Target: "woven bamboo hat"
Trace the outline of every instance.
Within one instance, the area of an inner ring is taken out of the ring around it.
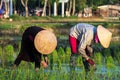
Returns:
[[[53,52],[57,45],[57,40],[55,35],[53,35],[55,34],[50,31],[46,30],[41,30],[43,31],[38,32],[36,36],[35,35],[34,43],[36,50],[42,54],[49,54]]]
[[[101,44],[104,48],[108,48],[111,41],[112,35],[112,33],[101,25],[98,25],[97,30],[98,37]]]

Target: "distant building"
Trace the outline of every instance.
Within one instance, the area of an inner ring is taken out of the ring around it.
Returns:
[[[103,17],[119,17],[120,15],[120,6],[116,5],[102,5],[104,6],[100,6],[98,7],[99,11],[99,14]]]

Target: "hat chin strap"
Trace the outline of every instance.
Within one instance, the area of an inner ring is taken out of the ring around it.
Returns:
[[[99,43],[99,39],[97,33],[95,35],[95,43]]]

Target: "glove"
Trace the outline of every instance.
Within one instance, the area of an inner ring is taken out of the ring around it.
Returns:
[[[92,66],[95,64],[93,60],[89,59],[86,61]]]
[[[92,66],[94,70],[97,70],[96,66],[93,60],[89,59],[86,61]]]

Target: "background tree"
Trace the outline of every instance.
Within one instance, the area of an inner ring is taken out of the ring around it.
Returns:
[[[43,9],[42,16],[46,16],[46,9],[48,0],[44,0],[44,5]]]
[[[76,2],[75,4],[76,0],[73,0],[73,6],[72,15],[76,14],[75,13],[76,7]]]
[[[14,14],[17,14],[16,5],[16,0],[13,0],[13,2]]]
[[[50,17],[51,13],[51,6],[53,7],[55,7],[51,5],[54,5],[55,0],[48,0],[48,13]]]
[[[28,17],[28,0],[21,0],[21,2],[25,9],[25,16]]]
[[[72,7],[72,0],[69,0],[69,13],[71,13]]]

